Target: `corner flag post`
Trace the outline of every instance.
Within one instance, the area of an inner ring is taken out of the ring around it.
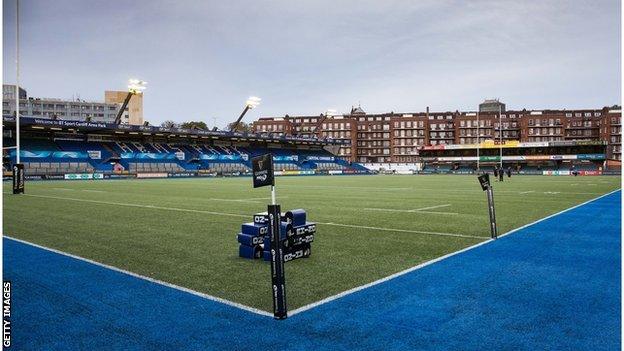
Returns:
[[[271,186],[271,205],[268,205],[269,228],[269,235],[271,239],[271,264],[272,292],[274,319],[287,319],[287,313],[284,264],[284,252],[280,234],[281,222],[281,212],[280,205],[276,204],[274,175],[272,154],[266,154],[252,158],[252,162],[253,184],[254,188],[266,186]]]
[[[497,234],[497,229],[495,209],[494,202],[493,189],[490,182],[489,178],[489,174],[486,173],[478,177],[482,190],[486,191],[487,198],[488,202],[488,206],[490,223],[491,237],[492,239],[496,239],[498,235]]]

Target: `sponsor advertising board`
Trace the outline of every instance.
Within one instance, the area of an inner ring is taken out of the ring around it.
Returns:
[[[168,175],[168,173],[137,173],[136,176],[138,178],[166,178]]]

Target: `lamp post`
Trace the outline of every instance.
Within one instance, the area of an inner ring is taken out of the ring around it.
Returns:
[[[250,96],[246,101],[244,110],[238,118],[232,125],[230,129],[230,132],[234,132],[236,129],[238,125],[244,116],[249,110],[254,108],[258,106],[260,103],[262,99],[258,97],[254,96]]]

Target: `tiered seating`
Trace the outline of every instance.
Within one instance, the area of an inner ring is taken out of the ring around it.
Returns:
[[[282,171],[287,170],[285,171],[296,170],[301,170],[301,168],[297,165],[293,163],[275,163],[274,168],[276,169],[274,170]]]
[[[240,163],[210,163],[208,166],[208,170],[216,172],[220,174],[225,173],[232,173],[239,172],[244,173],[252,171],[247,165]]]
[[[130,144],[140,152],[148,152],[144,146],[140,143],[136,142],[133,142]]]
[[[49,140],[39,139],[24,139],[21,146],[23,150],[32,151],[58,151],[59,149],[57,145],[53,142]],[[10,144],[13,145],[15,144]]]
[[[218,150],[218,153],[223,154],[231,155],[232,153],[232,152],[228,147],[220,146],[216,146],[216,150]]]
[[[168,144],[157,144],[159,145],[168,153],[183,152],[183,150],[179,146]]]
[[[116,142],[112,144],[113,148],[113,149],[119,153],[134,152],[134,150],[128,145],[122,142]]]
[[[185,170],[184,168],[180,166],[176,163],[156,163],[154,162],[144,163],[128,162],[130,172],[146,172],[150,173],[171,172],[181,172]]]
[[[353,166],[323,150],[307,150],[241,147],[217,145],[157,142],[119,141],[81,141],[69,136],[53,140],[49,139],[33,139],[25,138],[22,143],[25,156],[21,156],[26,168],[26,174],[41,175],[49,174],[109,172],[113,172],[113,164],[120,163],[128,173],[163,173],[201,171],[207,171],[222,174],[251,173],[250,159],[254,156],[271,152],[275,157],[275,171],[294,171],[319,170],[323,171],[342,170],[354,170]],[[180,152],[184,153],[184,157],[175,154]],[[14,152],[10,157],[15,162]],[[96,153],[89,151],[100,151]]]
[[[25,162],[24,165],[26,175],[49,175],[54,174],[77,173],[90,173],[94,172],[94,168],[90,164],[86,162]]]
[[[342,170],[348,168],[336,163],[324,162],[315,162],[317,166],[317,170]]]
[[[593,163],[588,163],[582,163],[574,164],[575,169],[579,171],[594,171],[598,170],[598,165]]]
[[[64,140],[54,140],[59,149],[63,151],[74,151],[78,152],[93,151],[100,151],[101,155],[101,160],[104,161],[113,156],[110,150],[110,148],[106,148],[103,143],[95,142],[76,141]]]

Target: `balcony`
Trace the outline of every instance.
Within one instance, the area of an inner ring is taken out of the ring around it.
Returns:
[[[397,139],[410,139],[414,138],[419,139],[424,139],[425,137],[425,135],[414,135],[410,136],[394,136],[390,138]]]
[[[455,137],[431,137],[428,139],[433,140],[455,140]]]
[[[582,129],[580,130],[587,129],[599,129],[600,127],[596,125],[597,126],[569,126],[565,128],[568,129]]]

